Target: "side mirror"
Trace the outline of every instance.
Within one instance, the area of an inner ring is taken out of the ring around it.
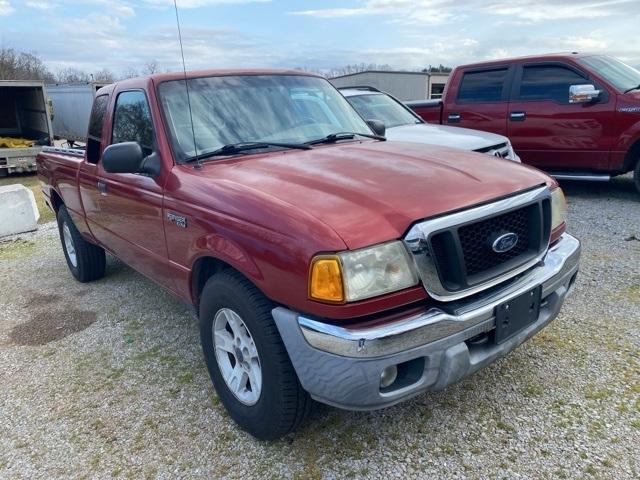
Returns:
[[[582,85],[571,85],[569,89],[569,103],[589,103],[595,101],[599,98],[601,91],[595,89],[594,85],[588,84]]]
[[[140,173],[155,176],[160,173],[160,161],[159,157],[155,152],[150,155],[145,157],[143,153],[142,148],[137,142],[122,142],[124,143],[113,144],[107,147],[104,151],[102,157],[102,164],[106,172],[113,173]]]
[[[386,128],[385,123],[381,121],[376,119],[368,119],[370,120],[366,120],[366,122],[376,135],[380,136],[384,136],[386,132]]]

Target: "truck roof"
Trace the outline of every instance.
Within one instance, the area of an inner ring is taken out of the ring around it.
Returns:
[[[256,75],[289,75],[304,76],[319,77],[319,75],[312,73],[299,70],[289,69],[208,69],[204,70],[186,71],[186,77],[190,79],[213,76],[241,76]],[[185,72],[181,71],[160,73],[123,80],[115,83],[119,85],[126,85],[127,83],[138,84],[142,79],[151,80],[156,84],[161,82],[173,80],[183,80],[185,76]]]
[[[536,55],[513,57],[488,60],[477,62],[461,65],[457,68],[462,68],[479,67],[487,65],[501,65],[529,60],[529,61],[550,60],[560,60],[570,58],[579,58],[594,55],[590,53],[568,52],[560,52],[558,53],[553,53]]]

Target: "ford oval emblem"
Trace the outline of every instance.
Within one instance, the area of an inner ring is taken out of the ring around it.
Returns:
[[[519,238],[517,234],[511,232],[500,235],[496,238],[492,244],[492,248],[494,252],[499,253],[504,253],[509,251],[513,249],[517,245]]]

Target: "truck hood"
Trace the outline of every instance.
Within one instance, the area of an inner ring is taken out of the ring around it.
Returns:
[[[401,237],[414,221],[465,208],[542,184],[554,185],[552,179],[536,169],[482,154],[437,146],[425,150],[424,145],[412,143],[366,141],[316,147],[309,151],[290,150],[274,153],[252,155],[208,162],[201,171],[211,182],[210,188],[233,182],[233,190],[250,195],[260,195],[261,203],[270,215],[290,216],[294,208],[330,227],[351,250]]]
[[[441,125],[437,125],[424,123],[425,124],[403,125],[387,129],[385,136],[390,140],[397,141],[421,143],[457,148],[465,150],[476,150],[499,145],[508,142],[508,138],[497,134],[464,128]]]

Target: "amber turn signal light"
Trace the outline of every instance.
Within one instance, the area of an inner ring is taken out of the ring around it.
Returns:
[[[321,256],[314,259],[311,266],[309,290],[309,295],[311,299],[337,303],[345,301],[341,266],[338,257],[332,256]]]

